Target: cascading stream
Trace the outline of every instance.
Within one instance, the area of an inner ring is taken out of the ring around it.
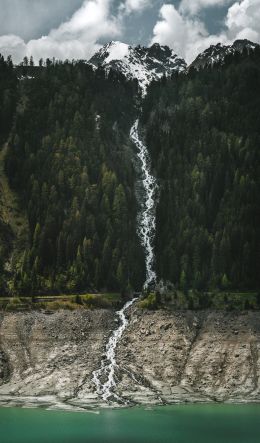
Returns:
[[[156,274],[154,270],[154,256],[153,243],[156,229],[155,206],[157,185],[155,180],[150,171],[150,163],[149,154],[147,148],[140,139],[138,132],[139,120],[136,120],[130,131],[130,135],[131,139],[137,148],[137,154],[141,164],[142,180],[144,191],[144,199],[138,219],[138,233],[145,251],[146,276],[146,280],[144,284],[144,289],[146,289],[151,285],[156,283]],[[118,329],[114,330],[107,343],[105,353],[105,357],[102,361],[99,369],[93,372],[93,376],[92,380],[96,387],[96,392],[104,401],[108,402],[115,401],[119,403],[127,404],[127,401],[115,393],[116,385],[116,374],[118,367],[116,360],[116,348],[124,332],[128,325],[128,321],[125,314],[132,304],[138,299],[136,298],[125,304],[121,310],[116,313],[119,320],[119,324]]]
[[[155,180],[150,171],[150,161],[148,149],[140,139],[138,132],[139,120],[136,120],[130,131],[130,137],[136,146],[138,151],[137,155],[141,162],[142,178],[145,196],[139,216],[139,220],[138,233],[145,251],[146,273],[146,280],[144,284],[144,289],[147,289],[152,284],[156,283],[156,274],[154,270],[154,252],[153,245],[156,229],[156,220],[155,209],[157,185]]]
[[[102,361],[100,369],[93,372],[93,381],[96,387],[96,392],[101,396],[104,401],[114,400],[125,403],[125,401],[119,396],[112,391],[116,386],[116,381],[115,377],[116,371],[118,367],[116,360],[116,351],[117,345],[122,335],[128,324],[128,321],[125,315],[125,313],[130,306],[138,299],[134,298],[126,303],[122,309],[116,313],[120,323],[119,327],[115,330],[113,332],[106,346],[105,357]],[[102,383],[102,379],[106,379],[106,382]]]

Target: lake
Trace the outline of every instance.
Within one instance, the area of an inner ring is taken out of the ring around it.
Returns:
[[[156,407],[150,410],[143,408],[139,408],[115,410],[102,410],[96,413],[66,412],[47,411],[39,409],[0,408],[0,443],[7,443],[133,443],[260,443],[260,405],[179,405],[175,406]]]

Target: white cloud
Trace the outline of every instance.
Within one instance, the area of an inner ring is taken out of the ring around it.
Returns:
[[[160,16],[153,30],[153,36],[151,43],[157,42],[168,45],[189,62],[193,60],[197,54],[205,49],[211,44],[221,43],[228,44],[239,38],[245,38],[260,43],[260,0],[182,0],[178,9],[171,3],[163,5],[160,10]],[[112,13],[115,5],[115,0],[82,0],[82,5],[69,19],[51,31],[45,36],[26,42],[21,38],[13,34],[0,36],[0,52],[6,56],[11,54],[15,62],[20,62],[25,55],[33,55],[36,61],[40,58],[55,57],[63,60],[67,58],[81,58],[88,59],[100,46],[99,42],[115,39],[122,35],[126,21],[129,15],[155,5],[158,0],[121,0],[115,17]],[[222,31],[216,35],[210,35],[203,21],[196,16],[204,8],[225,4],[230,5],[224,22]]]
[[[153,43],[157,42],[161,44],[168,45],[174,49],[177,54],[185,58],[189,62],[194,58],[194,54],[202,51],[208,46],[217,42],[219,38],[209,36],[204,24],[200,21],[194,18],[183,16],[173,5],[167,4],[169,5],[163,5],[160,11],[160,19],[155,26],[153,31],[154,35],[152,42]]]
[[[126,15],[130,14],[134,12],[140,12],[144,10],[145,8],[153,6],[154,0],[124,0],[126,1],[122,2],[121,3],[119,6],[119,10],[120,14],[126,14]]]
[[[183,8],[183,4],[185,0],[183,2],[178,10],[171,4],[164,4],[160,10],[160,16],[153,30],[153,37],[151,43],[156,42],[170,46],[175,50],[177,54],[185,58],[188,64],[201,52],[211,45],[220,42],[224,44],[229,44],[238,39],[246,38],[255,42],[260,42],[260,0],[244,0],[235,2],[229,7],[225,22],[223,25],[223,29],[218,35],[210,35],[207,30],[204,23],[191,14],[186,14]],[[209,4],[212,0],[194,0],[196,4]]]
[[[242,0],[242,1],[234,3],[229,9],[227,14],[226,23],[230,37],[239,38],[244,38],[253,39],[259,42],[260,40],[260,0]]]
[[[7,56],[11,54],[14,60],[20,60],[25,56],[26,52],[26,45],[24,41],[20,37],[11,34],[9,35],[0,36],[0,53],[5,56]]]
[[[75,12],[71,18],[49,33],[49,34],[38,39],[31,40],[27,43],[18,37],[13,35],[0,37],[0,51],[5,55],[12,54],[14,61],[18,63],[25,55],[29,56],[32,55],[37,60],[40,58],[55,57],[63,60],[67,58],[71,59],[88,58],[101,46],[97,43],[100,38],[112,38],[120,34],[120,22],[110,14],[110,0],[85,0],[80,8]]]
[[[220,6],[226,5],[232,3],[232,0],[182,0],[180,4],[179,9],[182,13],[187,13],[193,15],[197,13],[201,10],[205,8],[207,8],[215,6],[222,7]]]
[[[0,29],[2,35],[9,34],[16,34],[27,41],[33,38],[36,38],[42,35],[46,35],[50,29],[58,27],[60,23],[66,20],[82,5],[83,0],[0,0]]]

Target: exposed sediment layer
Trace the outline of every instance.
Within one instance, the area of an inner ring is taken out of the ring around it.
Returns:
[[[185,402],[208,402],[215,401],[238,402],[260,402],[260,312],[235,313],[202,311],[198,312],[142,311],[134,307],[129,314],[129,325],[117,348],[118,377],[117,393],[134,404],[155,404]],[[50,408],[64,408],[77,407],[82,408],[109,406],[96,394],[92,379],[92,372],[99,367],[109,335],[115,326],[113,310],[79,310],[73,312],[61,311],[50,314],[36,312],[22,313],[0,313],[0,405],[24,405],[29,406],[40,405]]]

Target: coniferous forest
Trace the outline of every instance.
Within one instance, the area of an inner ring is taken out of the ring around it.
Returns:
[[[260,52],[258,48],[255,52],[226,56],[224,65],[209,66],[201,71],[190,69],[188,74],[175,76],[152,85],[144,104],[143,122],[146,132],[146,139],[152,158],[153,166],[160,183],[160,196],[157,208],[157,228],[156,247],[157,269],[159,277],[172,282],[182,289],[193,288],[203,290],[212,288],[229,289],[251,289],[259,288],[260,278],[260,86]]]
[[[126,145],[131,122],[135,114],[134,101],[137,85],[126,81],[124,77],[111,71],[107,77],[102,69],[95,72],[86,63],[53,63],[47,60],[45,66],[35,67],[25,64],[17,70],[17,78],[12,91],[16,99],[16,110],[13,114],[9,111],[9,125],[11,129],[5,163],[5,169],[11,188],[17,193],[28,218],[29,230],[28,246],[12,269],[14,290],[20,293],[36,291],[66,291],[103,289],[122,290],[128,287],[137,288],[141,286],[144,276],[144,261],[143,254],[136,232],[135,174],[130,152]],[[13,68],[2,61],[1,69],[12,73]]]
[[[102,68],[94,70],[84,62],[59,62],[47,60],[34,67],[33,60],[25,60],[21,66],[14,67],[10,58],[6,60],[0,57],[0,135],[2,150],[5,146],[4,169],[11,191],[16,195],[20,211],[24,214],[26,235],[25,248],[20,246],[4,213],[5,203],[0,201],[0,293],[31,294],[35,292],[49,293],[97,290],[123,291],[128,289],[140,290],[144,280],[144,254],[136,230],[138,203],[136,192],[137,171],[135,165],[135,153],[129,138],[130,128],[139,111],[140,101],[137,82],[126,80],[124,76],[111,70],[107,75]],[[142,131],[152,158],[153,173],[157,177],[160,187],[157,206],[156,263],[158,277],[171,282],[179,289],[259,289],[260,245],[260,158],[260,54],[257,48],[254,52],[227,56],[223,65],[209,66],[201,70],[190,69],[188,73],[178,74],[152,83],[142,104]]]

